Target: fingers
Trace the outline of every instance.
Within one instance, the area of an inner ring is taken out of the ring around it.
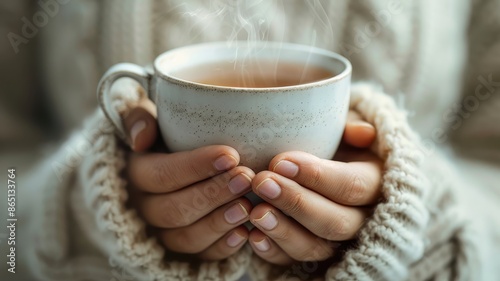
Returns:
[[[301,261],[317,261],[327,259],[333,255],[333,249],[330,243],[324,239],[318,237],[290,218],[286,216],[280,211],[266,202],[255,207],[250,214],[250,220],[257,228],[274,241],[275,244],[294,260]],[[255,240],[257,237],[251,237],[251,242],[262,258],[274,260],[281,263],[286,261],[279,252],[277,248],[271,251],[271,243],[265,244],[267,241]]]
[[[270,167],[272,171],[293,180],[299,184],[322,195],[331,200],[340,204],[352,206],[360,206],[369,205],[377,202],[381,192],[382,168],[382,163],[377,157],[370,157],[368,161],[352,162],[346,163],[321,159],[308,153],[300,152],[286,152],[275,157],[270,163]]]
[[[203,258],[208,259],[219,259],[231,254],[241,246],[248,237],[248,233],[236,227],[247,221],[252,207],[250,201],[244,198],[240,198],[229,203],[219,208],[191,225],[185,227],[174,229],[164,229],[160,235],[160,239],[167,248],[173,251],[184,253],[202,253]]]
[[[236,167],[239,162],[239,154],[232,147],[217,145],[203,147],[190,151],[167,154],[161,153],[139,154],[132,154],[129,160],[128,173],[130,182],[138,189],[146,192],[157,193],[171,192],[221,173],[232,168]]]
[[[148,223],[154,226],[164,228],[174,228],[183,227],[189,225],[210,213],[215,209],[228,202],[242,196],[250,190],[251,186],[251,181],[254,176],[254,172],[248,168],[239,166],[234,168],[227,172],[197,183],[172,193],[162,194],[142,194],[136,205],[137,210]]]
[[[353,238],[364,222],[369,213],[361,208],[353,208],[338,204],[309,189],[303,187],[294,181],[272,172],[266,171],[256,175],[252,183],[254,192],[268,202],[296,220],[306,228],[316,235],[327,240],[341,241]]]
[[[248,231],[245,226],[239,226],[231,232],[226,235],[209,248],[198,255],[198,257],[204,260],[220,260],[228,257],[232,255],[238,251],[244,244],[248,239]]]
[[[265,260],[271,263],[279,265],[289,265],[295,262],[292,258],[279,247],[276,243],[260,230],[258,228],[254,228],[250,233],[248,239],[253,250],[255,254],[256,254]]]
[[[124,114],[123,123],[125,131],[128,133],[129,143],[133,151],[140,152],[144,151],[151,147],[156,140],[158,132],[158,127],[156,119],[156,108],[152,101],[148,99],[143,99],[138,105],[130,111]]]
[[[372,144],[376,137],[376,133],[375,129],[373,125],[363,120],[357,112],[353,111],[349,111],[346,125],[343,137],[343,140],[348,144],[355,147],[364,148],[368,147]]]

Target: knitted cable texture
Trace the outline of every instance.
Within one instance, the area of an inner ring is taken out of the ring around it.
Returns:
[[[117,263],[121,264],[122,268],[141,280],[236,280],[242,276],[249,262],[250,251],[247,247],[224,261],[218,262],[202,263],[199,268],[193,269],[189,263],[181,262],[168,262],[169,256],[164,257],[163,247],[155,240],[146,235],[144,222],[139,218],[134,210],[127,209],[125,205],[127,198],[126,181],[120,177],[120,173],[125,164],[123,151],[119,146],[118,140],[114,135],[106,134],[99,134],[94,136],[90,153],[89,161],[81,172],[82,178],[89,179],[82,182],[86,200],[87,207],[93,211],[99,230],[105,234],[111,234],[115,239],[116,244],[114,250],[111,254]],[[114,106],[118,112],[133,105],[141,95],[139,91],[116,91],[110,96],[114,101]],[[108,126],[112,126],[100,111],[98,113],[97,124],[102,123]]]
[[[419,167],[422,157],[416,145],[418,140],[408,126],[404,113],[398,110],[392,100],[380,91],[366,85],[356,85],[352,91],[351,107],[361,113],[364,119],[376,126],[378,136],[375,150],[380,157],[385,160],[385,169],[382,186],[383,202],[379,203],[372,217],[358,234],[359,242],[357,248],[346,253],[344,259],[339,265],[328,272],[327,278],[333,280],[351,280],[360,279],[356,276],[365,276],[377,280],[401,280],[405,278],[408,265],[422,257],[424,246],[422,235],[428,219],[428,215],[422,201],[427,185]]]
[[[419,140],[409,127],[404,113],[397,108],[393,101],[381,91],[365,85],[356,85],[352,91],[351,107],[362,114],[364,119],[376,126],[378,138],[374,149],[380,157],[385,160],[385,169],[382,186],[383,200],[376,208],[372,218],[366,224],[358,235],[359,242],[357,248],[346,253],[344,258],[338,267],[332,268],[327,274],[327,278],[331,280],[359,280],[358,276],[366,276],[376,280],[403,280],[407,274],[407,269],[410,264],[422,257],[424,248],[423,233],[428,220],[428,213],[422,201],[429,185],[421,172],[420,165],[423,156],[417,146]]]

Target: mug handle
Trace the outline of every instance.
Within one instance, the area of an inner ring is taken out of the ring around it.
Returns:
[[[105,73],[98,84],[97,93],[98,103],[108,120],[110,120],[116,129],[116,132],[119,137],[127,143],[128,139],[123,127],[121,118],[117,111],[113,108],[110,95],[110,91],[112,86],[115,81],[121,78],[130,78],[136,80],[144,89],[148,95],[149,98],[154,101],[153,92],[150,85],[152,80],[153,74],[152,69],[143,67],[130,63],[121,63],[113,66]]]

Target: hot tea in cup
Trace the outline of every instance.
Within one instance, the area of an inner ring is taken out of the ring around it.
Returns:
[[[248,166],[257,172],[266,169],[270,160],[281,152],[296,150],[308,152],[322,158],[332,158],[341,140],[348,112],[351,71],[351,65],[348,60],[337,54],[317,48],[295,44],[264,42],[235,42],[228,44],[224,42],[187,46],[169,51],[159,56],[154,63],[154,74],[139,66],[131,64],[119,64],[111,68],[102,78],[98,92],[100,104],[108,117],[120,128],[120,117],[111,108],[108,95],[111,84],[118,78],[127,77],[135,79],[143,86],[157,106],[159,127],[166,146],[172,152],[190,150],[207,145],[222,144],[231,146],[239,152],[241,160],[240,165]]]

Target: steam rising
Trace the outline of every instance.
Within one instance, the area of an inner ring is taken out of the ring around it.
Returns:
[[[190,9],[189,5],[183,8],[188,11],[183,12],[185,16],[190,16],[193,26],[202,26],[207,27],[200,32],[210,32],[214,33],[213,28],[219,28],[215,32],[223,31],[222,38],[218,40],[225,40],[230,44],[236,41],[245,41],[250,44],[260,41],[283,41],[285,20],[278,15],[283,15],[284,7],[283,0],[208,0],[203,2],[204,5],[196,6],[196,9]],[[198,33],[193,37],[198,37]]]
[[[242,41],[246,42],[247,47],[238,52],[234,60],[234,69],[240,72],[243,79],[248,80],[248,86],[252,86],[251,75],[248,71],[248,65],[258,65],[254,58],[254,54],[260,50],[256,46],[264,46],[263,42],[295,42],[311,46],[328,45],[334,37],[332,25],[324,5],[329,5],[328,1],[314,0],[201,0],[195,5],[190,1],[185,1],[177,7],[176,12],[180,13],[182,18],[188,19],[192,28],[186,31],[191,41],[197,41],[208,36],[210,41],[226,41],[229,47],[237,41]],[[210,38],[210,34],[218,34],[216,38]],[[274,63],[277,70],[279,57]]]

